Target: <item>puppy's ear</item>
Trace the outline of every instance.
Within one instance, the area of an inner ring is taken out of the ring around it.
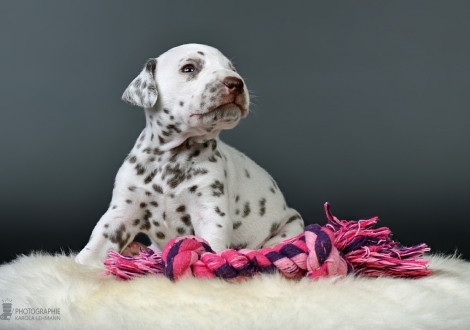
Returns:
[[[130,84],[124,92],[122,96],[123,100],[133,105],[146,108],[151,108],[156,103],[158,95],[157,91],[156,78],[156,69],[157,59],[149,59],[141,72]]]

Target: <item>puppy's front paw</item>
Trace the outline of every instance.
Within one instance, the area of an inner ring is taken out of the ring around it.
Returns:
[[[101,258],[93,254],[91,250],[89,248],[85,247],[75,258],[75,262],[82,265],[90,266],[100,268],[104,268],[104,259]]]

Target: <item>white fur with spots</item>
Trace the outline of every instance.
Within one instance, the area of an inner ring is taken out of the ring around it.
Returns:
[[[132,104],[145,108],[147,124],[117,174],[110,207],[96,225],[88,243],[75,259],[78,263],[101,266],[110,248],[121,251],[131,242],[137,233],[143,232],[151,238],[153,246],[160,249],[174,236],[194,234],[207,240],[216,252],[229,247],[245,247],[255,249],[275,245],[286,238],[295,236],[303,231],[303,220],[295,210],[287,206],[283,196],[276,183],[268,173],[245,155],[222,142],[218,137],[220,130],[232,128],[249,113],[249,95],[243,80],[235,70],[231,62],[217,49],[205,45],[189,44],[173,48],[155,59],[150,59],[139,74],[124,92],[123,99]]]

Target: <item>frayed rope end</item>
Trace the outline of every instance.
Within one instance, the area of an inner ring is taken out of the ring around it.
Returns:
[[[334,232],[335,240],[335,245],[344,255],[346,259],[352,266],[355,274],[374,277],[383,276],[407,278],[418,278],[432,274],[432,270],[428,269],[428,260],[421,258],[425,253],[431,250],[425,243],[409,247],[400,246],[397,242],[391,239],[391,232],[388,227],[373,228],[378,221],[378,217],[353,221],[340,220],[333,215],[330,211],[329,203],[325,203],[324,206],[329,221],[326,226]]]

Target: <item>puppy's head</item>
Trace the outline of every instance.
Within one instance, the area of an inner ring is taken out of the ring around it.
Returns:
[[[232,63],[218,50],[210,46],[195,44],[188,44],[171,49],[157,58],[149,60],[142,71],[127,88],[122,97],[126,102],[149,109],[157,111],[162,111],[183,124],[183,132],[190,136],[203,136],[207,138],[215,136],[220,130],[233,128],[243,118],[247,116],[249,109],[249,96],[248,91],[242,78],[236,71]]]

